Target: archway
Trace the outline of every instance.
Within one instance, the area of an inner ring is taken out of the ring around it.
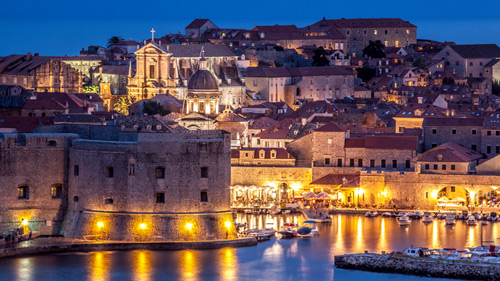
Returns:
[[[438,206],[445,208],[466,207],[472,204],[470,194],[468,190],[462,187],[458,186],[447,186],[438,191],[437,196],[437,200]]]

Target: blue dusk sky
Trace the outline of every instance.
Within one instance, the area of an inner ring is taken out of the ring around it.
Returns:
[[[418,26],[418,38],[442,41],[453,41],[460,44],[475,43],[494,43],[500,45],[500,0],[474,1],[455,0],[387,1],[360,0],[354,1],[319,0],[315,1],[271,1],[267,0],[241,1],[219,0],[205,1],[182,1],[163,0],[136,1],[124,0],[119,1],[91,0],[80,1],[40,0],[27,0],[25,1],[3,1],[0,7],[0,56],[30,52],[42,55],[77,55],[80,50],[90,45],[98,45],[105,46],[108,38],[112,36],[121,36],[126,39],[141,40],[151,37],[150,31],[153,26],[157,32],[156,37],[171,33],[184,32],[184,27],[196,18],[210,18],[218,27],[237,28],[251,28],[256,25],[293,24],[302,27],[318,21],[323,18],[360,18],[393,17],[402,18]]]

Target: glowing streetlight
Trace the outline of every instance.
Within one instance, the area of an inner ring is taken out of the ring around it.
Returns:
[[[146,230],[147,226],[145,223],[141,223],[139,226],[139,228],[144,230],[145,228]]]
[[[193,226],[192,223],[188,223],[190,222],[186,223],[185,228],[190,231],[191,230]]]
[[[231,226],[231,222],[230,221],[226,221],[225,224],[226,228],[228,228],[228,230]]]
[[[28,224],[28,220],[27,220],[23,218],[21,223],[23,226],[27,226]]]
[[[104,223],[100,221],[98,222],[97,223],[98,228],[100,228],[104,227]]]

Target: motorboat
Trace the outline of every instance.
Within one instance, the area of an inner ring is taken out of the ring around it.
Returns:
[[[282,230],[276,233],[276,236],[281,239],[289,239],[293,238],[297,236],[297,225],[293,223],[285,223]]]
[[[318,230],[316,222],[311,220],[306,220],[308,221],[304,221],[302,225],[297,231],[297,237],[305,239],[310,238],[312,238],[319,235],[319,230]]]
[[[389,212],[384,212],[383,214],[382,212],[382,217],[390,217],[393,215]]]
[[[489,222],[485,220],[481,220],[480,223],[483,225],[487,225],[488,223]]]
[[[425,223],[431,223],[433,222],[433,218],[431,214],[429,213],[425,213],[422,218],[422,222]]]
[[[451,213],[447,215],[445,219],[445,224],[448,225],[455,225],[456,221],[455,220],[456,215]]]
[[[400,216],[398,214],[398,217],[396,219],[399,225],[402,226],[406,226],[411,224],[411,221],[409,217],[404,214]]]
[[[365,213],[365,217],[374,217],[378,216],[378,212],[376,210],[373,209],[369,210],[369,211]]]
[[[437,219],[446,219],[447,215],[446,213],[439,213],[436,215]]]
[[[275,205],[273,206],[269,209],[270,214],[275,215],[277,215],[281,213],[281,208],[278,206]]]
[[[466,222],[467,225],[473,226],[477,225],[477,221],[475,217],[471,215],[472,216],[469,216]]]
[[[410,214],[409,217],[412,219],[421,219],[424,215],[424,213],[420,210],[416,210]]]
[[[487,218],[488,222],[489,221],[495,222],[498,221],[497,213],[495,212],[491,212],[489,216]]]

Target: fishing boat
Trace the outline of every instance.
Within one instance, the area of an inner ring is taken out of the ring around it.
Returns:
[[[424,213],[420,210],[416,210],[410,214],[409,217],[412,219],[421,219],[424,215]]]
[[[383,214],[382,212],[382,217],[390,217],[393,215],[389,212],[384,212]]]
[[[451,213],[447,215],[445,219],[445,224],[448,225],[455,225],[456,221],[455,220],[455,214],[451,214]]]
[[[276,233],[276,236],[281,239],[289,239],[293,238],[297,236],[297,225],[293,223],[285,223],[282,230]]]
[[[422,219],[422,222],[425,223],[431,223],[433,222],[433,218],[431,214],[429,213],[425,213]]]
[[[308,220],[303,222],[302,227],[300,227],[297,231],[297,237],[304,239],[312,238],[319,235],[319,230],[318,230],[316,222],[311,220]]]
[[[374,217],[378,216],[378,212],[376,210],[373,209],[369,210],[369,211],[365,213],[365,217]]]
[[[404,214],[403,213],[400,217],[398,214],[398,217],[396,219],[399,225],[402,226],[406,226],[411,224],[411,221],[409,217]]]
[[[469,216],[466,222],[466,224],[470,226],[474,226],[477,225],[477,221],[475,217],[471,215],[472,216]]]

